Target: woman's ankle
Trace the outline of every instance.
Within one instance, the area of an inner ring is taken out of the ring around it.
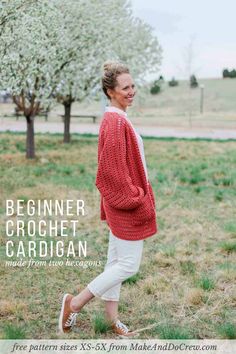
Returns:
[[[110,316],[106,316],[106,321],[112,325],[113,324],[117,322],[118,318],[116,315],[116,317],[112,316],[114,317]]]
[[[74,296],[71,300],[70,304],[70,308],[72,312],[79,312],[81,309],[81,307],[79,307],[77,301],[76,301]]]

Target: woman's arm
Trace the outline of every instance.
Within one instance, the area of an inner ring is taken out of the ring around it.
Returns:
[[[145,193],[141,187],[134,185],[129,174],[129,170],[126,161],[126,147],[125,124],[125,118],[115,115],[110,115],[103,124],[103,131],[99,134],[104,134],[103,139],[103,146],[99,148],[99,157],[97,174],[96,179],[96,185],[106,202],[114,208],[125,209],[133,209],[142,204]]]

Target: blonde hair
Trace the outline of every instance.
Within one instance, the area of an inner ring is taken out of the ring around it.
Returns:
[[[117,84],[117,77],[122,74],[125,73],[130,73],[129,68],[124,64],[120,62],[110,61],[105,61],[103,65],[102,85],[102,87],[103,91],[108,98],[109,99],[111,99],[107,92],[108,89],[114,89]]]

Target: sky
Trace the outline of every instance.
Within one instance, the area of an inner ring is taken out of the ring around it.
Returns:
[[[174,76],[177,80],[187,78],[190,71],[195,74],[198,78],[217,78],[222,77],[222,69],[225,68],[231,69],[236,68],[236,0],[135,0],[131,0],[134,15],[144,20],[153,27],[153,32],[157,37],[160,44],[163,50],[163,58],[160,72],[167,80]],[[156,78],[156,74],[147,78]]]

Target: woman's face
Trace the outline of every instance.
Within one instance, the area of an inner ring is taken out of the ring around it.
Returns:
[[[130,74],[126,73],[123,73],[117,77],[117,84],[115,88],[113,90],[109,89],[107,91],[109,95],[111,98],[111,104],[123,110],[126,110],[127,106],[131,106],[135,95],[136,94],[135,87],[134,83]]]

